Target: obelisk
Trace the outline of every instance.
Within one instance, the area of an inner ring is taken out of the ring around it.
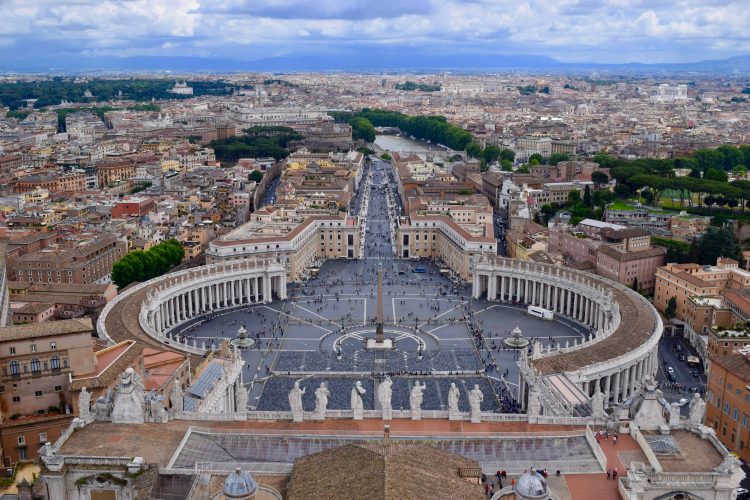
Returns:
[[[383,300],[382,268],[379,268],[377,275],[377,302],[376,321],[375,338],[367,338],[367,348],[380,350],[393,348],[393,340],[389,338],[384,338],[384,331],[383,327],[384,323]]]
[[[376,343],[381,344],[384,342],[383,325],[383,295],[382,272],[382,268],[379,267],[377,277],[377,304],[376,327]]]

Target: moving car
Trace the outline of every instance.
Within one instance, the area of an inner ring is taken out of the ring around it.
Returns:
[[[415,273],[426,273],[426,269],[421,267],[416,267],[418,268],[414,268],[413,271]]]

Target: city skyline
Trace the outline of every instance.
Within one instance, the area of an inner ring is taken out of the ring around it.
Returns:
[[[493,1],[380,2],[375,5],[358,0],[317,2],[314,6],[298,0],[253,1],[235,0],[218,5],[199,0],[115,1],[91,2],[84,0],[58,2],[6,0],[0,27],[0,70],[85,69],[146,69],[176,66],[181,70],[197,69],[292,70],[519,67],[554,68],[573,64],[682,63],[726,59],[750,54],[750,37],[744,31],[750,16],[740,1],[686,0],[660,3],[656,6],[637,1],[618,0],[508,3]],[[740,70],[745,61],[736,63]]]

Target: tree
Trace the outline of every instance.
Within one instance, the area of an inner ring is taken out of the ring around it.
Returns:
[[[530,155],[528,159],[528,160],[529,165],[537,165],[544,164],[545,160],[543,156],[542,155],[538,153],[533,153],[535,154]]]
[[[500,161],[501,170],[510,172],[511,171],[513,166],[512,161],[506,160],[504,159]]]
[[[717,169],[713,167],[704,172],[703,178],[707,180],[712,180],[722,182],[728,182],[728,175],[726,171]]]
[[[690,247],[689,256],[690,261],[703,265],[715,264],[719,257],[726,257],[739,260],[740,256],[740,247],[736,238],[733,232],[730,228],[720,228],[712,227],[701,237],[693,240]]]
[[[261,171],[257,170],[253,170],[248,176],[248,180],[251,181],[255,181],[257,184],[263,178],[263,174]]]
[[[748,171],[746,167],[743,165],[737,165],[732,169],[732,173],[734,177],[739,177],[743,178],[746,177]]]
[[[650,204],[653,202],[654,198],[654,193],[648,188],[643,188],[640,192],[640,196],[642,197],[646,204]]]
[[[380,156],[382,160],[389,161],[392,159],[391,155],[387,152],[385,152]]]
[[[364,117],[356,117],[349,120],[349,124],[352,128],[352,138],[355,140],[363,140],[366,142],[375,142],[376,131],[372,123]]]
[[[513,162],[515,158],[515,153],[512,149],[505,148],[500,151],[500,159],[506,161]]]
[[[594,171],[591,175],[591,179],[594,183],[597,188],[608,183],[609,181],[609,176],[605,173],[601,171]]]
[[[584,206],[588,207],[592,207],[592,202],[590,189],[588,183],[585,187],[583,199]]]
[[[555,166],[560,162],[563,161],[568,161],[570,156],[566,153],[553,153],[549,158],[549,164]]]
[[[618,163],[615,157],[603,152],[601,152],[594,155],[593,160],[596,164],[597,162],[601,168],[609,168],[614,166]]]
[[[630,188],[627,185],[623,184],[617,184],[615,187],[615,193],[617,197],[622,199],[627,198],[630,196],[631,192]]]
[[[672,296],[668,301],[667,305],[664,312],[665,316],[670,320],[675,317],[676,313],[677,305],[676,297]]]
[[[577,203],[581,201],[581,195],[579,191],[575,190],[569,192],[568,197],[568,204],[569,206],[573,206],[577,204]]]
[[[185,253],[181,243],[173,238],[157,245],[146,251],[136,250],[125,255],[112,266],[112,281],[120,288],[135,282],[142,282],[163,274],[167,272],[180,263],[184,257]]]

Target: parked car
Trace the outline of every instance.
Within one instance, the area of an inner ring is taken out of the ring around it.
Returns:
[[[683,362],[686,361],[687,357],[683,354],[680,354],[678,358],[680,359],[678,360]]]
[[[700,374],[699,370],[695,369],[693,369],[691,373],[694,378],[698,378],[700,375]]]

